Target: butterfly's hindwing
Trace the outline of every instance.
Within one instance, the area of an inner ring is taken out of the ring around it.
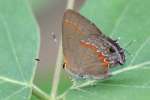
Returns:
[[[66,64],[66,68],[64,68],[74,75],[89,78],[99,79],[103,77],[108,73],[110,65],[117,64],[121,61],[122,58],[120,57],[124,57],[124,51],[121,55],[120,50],[123,48],[120,48],[118,44],[111,39],[105,36],[93,23],[78,13],[72,10],[67,10],[64,15],[63,20],[62,30],[63,50],[64,55]]]

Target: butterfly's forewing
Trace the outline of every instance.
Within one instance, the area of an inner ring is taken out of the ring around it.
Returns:
[[[99,34],[99,35],[103,33],[97,28],[95,24],[90,21],[83,16],[79,14],[79,13],[72,10],[67,10],[64,14],[64,18],[63,22],[66,22],[73,25],[73,27],[76,27],[76,31],[80,31],[81,34],[87,34],[85,35],[92,34]]]
[[[103,77],[104,73],[106,73],[108,69],[108,67],[103,67],[102,64],[98,58],[97,54],[90,48],[84,47],[86,46],[81,45],[81,40],[86,39],[86,36],[87,38],[89,34],[96,34],[100,36],[102,34],[98,28],[88,20],[76,12],[71,10],[67,10],[64,15],[63,22],[63,36],[62,34],[63,40],[63,50],[65,59],[66,67],[65,69],[69,70],[69,72],[79,76],[97,78]]]

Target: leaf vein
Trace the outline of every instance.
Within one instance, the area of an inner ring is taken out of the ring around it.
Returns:
[[[4,100],[9,100],[11,97],[16,95],[25,89],[27,87],[21,87],[23,88],[19,89],[6,97]]]
[[[150,89],[150,87],[148,86],[144,86],[136,85],[132,85],[120,84],[115,84],[103,83],[99,83],[99,85],[112,86],[124,87],[131,88],[141,88],[148,89],[146,88]]]
[[[4,17],[2,15],[0,16],[2,21],[7,34],[8,40],[10,45],[12,49],[11,48],[12,52],[12,53],[18,66],[17,66],[20,74],[23,80],[24,82],[25,80],[25,79],[24,75],[22,71],[21,65],[19,61],[18,55],[17,55],[16,51],[13,40],[11,36],[10,29],[9,31],[8,25]]]
[[[120,15],[119,17],[118,15],[118,17],[115,24],[114,25],[113,29],[112,30],[112,34],[111,32],[110,36],[113,36],[116,31],[118,27],[121,22],[121,21],[123,18],[125,14],[128,10],[130,2],[130,0],[125,6]]]
[[[135,60],[138,55],[144,47],[150,40],[150,37],[148,37],[145,42],[143,42],[139,48],[135,53],[134,58],[130,61],[129,66],[131,66]]]
[[[12,79],[5,77],[0,76],[0,80],[4,80],[3,81],[11,83],[16,84],[27,86],[29,86],[29,84],[22,82],[21,82],[17,80]]]

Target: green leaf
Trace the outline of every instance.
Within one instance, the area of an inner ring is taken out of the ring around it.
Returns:
[[[81,13],[93,22],[107,35],[113,38],[114,39],[120,38],[119,41],[120,45],[127,50],[130,54],[126,53],[126,63],[123,67],[131,67],[134,65],[139,66],[142,64],[141,68],[126,72],[120,74],[116,76],[110,78],[102,82],[97,82],[99,83],[95,86],[89,86],[81,89],[84,89],[82,90],[71,90],[65,91],[66,95],[64,96],[65,100],[120,100],[150,100],[150,77],[149,79],[150,73],[150,27],[150,20],[149,15],[150,17],[150,10],[149,12],[150,6],[150,1],[148,0],[94,0],[88,0],[81,10]],[[132,43],[127,47],[125,46],[130,42]]]
[[[0,0],[0,100],[29,100],[31,93],[32,92],[31,87],[33,80],[36,67],[36,63],[35,59],[36,59],[38,55],[39,45],[39,31],[36,23],[28,4],[27,0]]]

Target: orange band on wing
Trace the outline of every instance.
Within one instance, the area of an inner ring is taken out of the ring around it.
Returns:
[[[89,48],[93,50],[95,54],[96,53],[98,56],[99,60],[103,63],[102,66],[107,67],[109,67],[109,61],[106,60],[108,59],[106,59],[104,54],[101,52],[97,52],[98,48],[96,46],[92,45],[91,44],[84,41],[80,41],[80,44],[87,48]]]
[[[66,19],[65,21],[64,19],[64,25],[73,27],[75,30],[77,32],[81,34],[85,34],[86,33],[82,32],[78,26],[79,25],[77,25],[74,23]]]

